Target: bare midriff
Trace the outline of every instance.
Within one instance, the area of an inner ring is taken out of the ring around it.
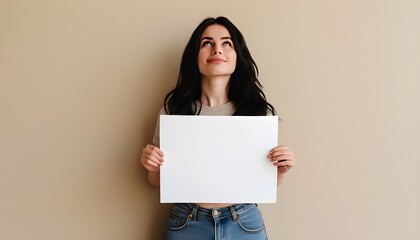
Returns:
[[[209,209],[220,208],[222,208],[227,207],[235,204],[231,203],[199,203],[196,205],[198,205],[203,208]]]

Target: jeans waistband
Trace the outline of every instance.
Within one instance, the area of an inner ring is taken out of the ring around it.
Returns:
[[[190,212],[190,217],[193,221],[197,218],[197,214],[204,215],[210,217],[216,217],[221,218],[231,216],[235,222],[238,217],[238,213],[237,212],[256,206],[256,204],[254,203],[246,203],[236,204],[226,207],[209,209],[200,207],[198,204],[190,203],[175,203],[175,207],[176,206],[189,212]]]

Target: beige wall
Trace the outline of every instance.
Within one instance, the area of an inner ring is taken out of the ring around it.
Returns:
[[[420,1],[381,1],[377,0],[351,1],[322,0],[244,1],[56,1],[2,1],[0,8],[0,239],[11,240],[22,239],[95,239],[110,240],[161,239],[170,205],[159,204],[159,192],[148,185],[145,172],[138,164],[141,149],[152,137],[156,116],[166,92],[174,85],[180,57],[187,40],[195,27],[204,17],[226,15],[241,29],[260,68],[260,76],[269,99],[277,108],[282,118],[279,135],[280,142],[292,145],[297,155],[298,164],[278,191],[278,204],[261,205],[271,239],[338,239],[342,240],[403,239],[420,239],[420,153]]]

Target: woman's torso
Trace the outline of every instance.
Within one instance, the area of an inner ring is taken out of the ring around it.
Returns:
[[[228,103],[218,106],[212,107],[204,105],[202,105],[200,115],[207,116],[230,116],[234,114],[235,110],[235,106],[233,102],[228,102]],[[216,208],[221,208],[233,205],[235,203],[195,203],[198,205],[203,208],[211,209]],[[154,135],[153,143],[158,146],[160,141],[159,135],[159,121],[158,121],[155,132],[155,137]],[[165,114],[163,110],[161,110],[161,114]]]

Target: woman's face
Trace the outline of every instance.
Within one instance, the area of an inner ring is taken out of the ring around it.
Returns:
[[[230,35],[228,30],[224,26],[216,24],[213,24],[206,28],[201,37],[200,42],[200,49],[198,55],[198,64],[199,70],[204,77],[226,76],[230,76],[234,72],[236,65],[237,55]]]

